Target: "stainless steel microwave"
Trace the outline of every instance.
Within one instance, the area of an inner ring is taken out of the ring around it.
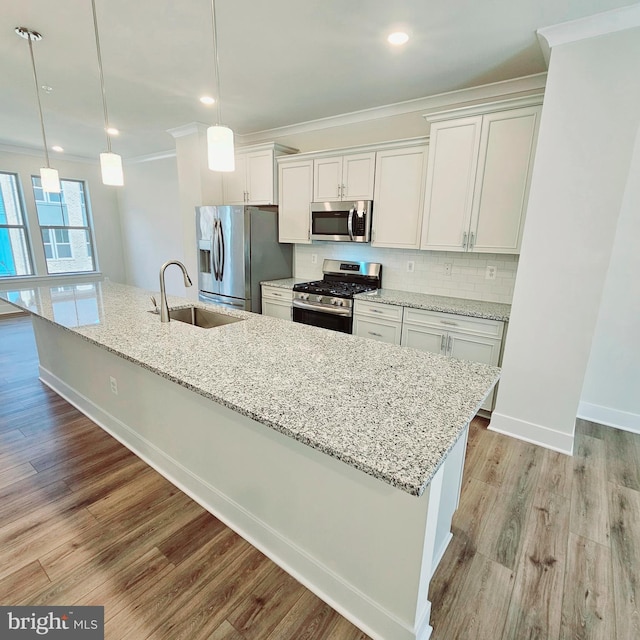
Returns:
[[[358,201],[350,201],[311,203],[310,207],[311,225],[311,240],[357,242],[370,243],[371,227],[372,201],[364,200]]]

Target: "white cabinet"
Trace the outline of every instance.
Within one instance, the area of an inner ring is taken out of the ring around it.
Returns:
[[[498,365],[504,329],[504,322],[493,320],[467,317],[453,314],[406,308],[403,319],[401,345],[408,347],[490,365]],[[483,405],[483,409],[491,412],[493,401],[493,391]]]
[[[421,249],[502,253],[519,253],[541,109],[539,105],[515,108],[520,101],[508,102],[509,109],[502,103],[503,110],[479,114],[478,107],[459,109],[455,113],[426,116],[431,123],[429,152],[421,245]]]
[[[293,294],[292,290],[262,285],[262,314],[269,316],[288,320],[292,320],[292,300]]]
[[[318,158],[314,160],[313,202],[351,200],[373,200],[374,189],[375,152],[364,153]]]
[[[353,334],[359,336],[393,344],[400,345],[401,341],[403,310],[402,306],[384,304],[359,300],[354,300],[354,311]]]
[[[310,243],[310,218],[309,207],[313,194],[313,159],[299,160],[287,158],[278,161],[279,187],[279,206],[278,213],[279,235],[279,243]]]
[[[372,231],[372,246],[411,249],[419,248],[423,210],[423,202],[427,165],[428,145],[423,144],[412,147],[380,151],[376,155],[373,222]]]
[[[235,171],[222,174],[224,204],[235,205],[273,205],[278,203],[276,160],[277,155],[293,153],[295,149],[271,143],[237,150],[235,158],[236,164]]]

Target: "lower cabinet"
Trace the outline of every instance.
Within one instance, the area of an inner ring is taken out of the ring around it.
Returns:
[[[293,294],[292,290],[275,287],[271,287],[267,285],[262,285],[262,314],[269,316],[288,320],[292,320],[292,300]]]
[[[500,321],[467,317],[453,314],[405,308],[402,329],[401,345],[425,351],[496,366],[499,362],[504,328],[504,323]],[[482,406],[483,410],[492,411],[494,392],[492,392]]]
[[[354,311],[353,334],[359,336],[393,344],[400,345],[401,341],[403,310],[402,306],[391,305],[355,300]]]

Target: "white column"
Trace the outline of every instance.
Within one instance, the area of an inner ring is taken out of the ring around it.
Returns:
[[[640,7],[602,14],[602,30],[596,17],[542,31],[551,46],[550,65],[524,235],[503,362],[503,373],[490,428],[564,452],[572,452],[575,417],[577,413],[623,199],[628,179],[637,182],[638,176],[628,177],[636,133],[640,124],[640,83],[637,78],[640,61]]]

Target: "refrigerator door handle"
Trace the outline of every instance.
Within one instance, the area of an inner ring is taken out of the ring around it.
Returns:
[[[219,274],[219,278],[222,282],[224,275],[225,251],[225,245],[222,225],[219,221],[219,237],[220,255]]]
[[[219,222],[218,219],[214,219],[213,228],[212,252],[213,270],[216,281],[219,281],[218,252],[218,226]]]

